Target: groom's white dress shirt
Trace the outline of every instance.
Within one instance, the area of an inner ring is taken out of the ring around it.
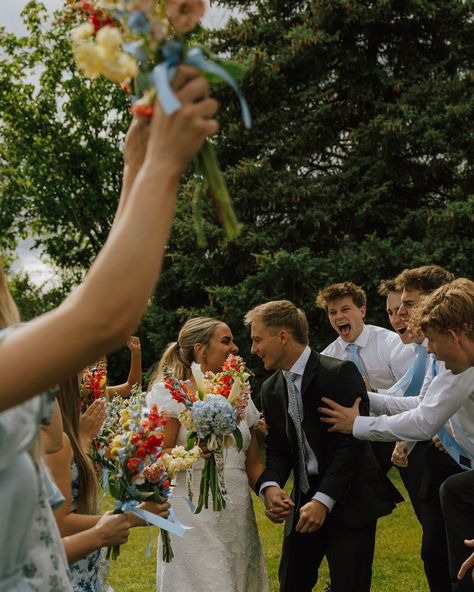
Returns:
[[[390,388],[405,374],[413,362],[415,354],[414,349],[402,343],[397,333],[381,327],[365,324],[361,333],[354,342],[359,348],[359,355],[367,374],[370,385],[377,390]],[[349,344],[339,337],[324,349],[320,354],[347,361],[350,357],[347,348]]]
[[[442,362],[437,362],[438,369],[435,377],[429,372],[419,397],[396,397],[375,393],[369,393],[371,412],[377,414],[377,417],[357,416],[353,426],[353,436],[359,439],[379,441],[422,441],[431,439],[449,421],[453,436],[456,441],[473,460],[474,458],[474,368],[470,368],[457,375],[446,369]]]

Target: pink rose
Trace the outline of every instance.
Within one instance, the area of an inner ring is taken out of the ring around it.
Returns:
[[[173,27],[179,32],[183,33],[188,32],[194,29],[204,15],[206,9],[205,0],[169,0],[167,6],[167,14]]]

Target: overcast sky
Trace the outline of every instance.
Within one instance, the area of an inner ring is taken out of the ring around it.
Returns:
[[[48,265],[41,261],[41,254],[32,248],[32,240],[27,240],[20,243],[17,250],[18,254],[18,259],[14,266],[16,270],[22,269],[26,271],[37,285],[42,285],[49,281],[54,280],[54,273]],[[9,32],[18,34],[24,31],[20,14],[27,0],[1,0],[2,5],[0,12],[0,26],[3,26]],[[221,8],[211,7],[207,13],[203,24],[208,27],[211,26],[219,26],[223,24],[226,18],[226,11]],[[52,12],[64,4],[64,0],[42,0],[47,9]]]

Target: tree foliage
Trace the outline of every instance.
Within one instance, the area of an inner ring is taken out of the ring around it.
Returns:
[[[248,1],[220,0],[219,6],[240,9],[239,18],[231,18],[222,30],[206,32],[206,42],[222,55],[231,55],[247,67],[242,86],[251,106],[255,126],[246,133],[239,121],[238,105],[231,91],[221,85],[214,89],[222,105],[218,151],[244,230],[239,240],[228,242],[209,205],[205,214],[208,249],[197,250],[190,213],[193,190],[192,173],[183,185],[178,210],[160,284],[141,328],[149,363],[176,334],[180,323],[193,314],[212,314],[227,320],[247,356],[249,339],[242,326],[242,317],[249,308],[268,299],[290,298],[308,312],[313,345],[321,347],[334,337],[314,303],[316,291],[328,283],[350,279],[366,287],[369,295],[369,321],[384,324],[382,300],[374,294],[378,281],[411,266],[437,262],[458,274],[472,276],[473,225],[474,3],[460,0],[270,0]],[[58,24],[45,34],[33,2],[26,14],[31,30],[23,41],[2,34],[0,48],[10,56],[0,67],[0,95],[2,114],[0,235],[4,244],[11,245],[18,234],[33,228],[51,258],[64,269],[86,267],[106,236],[120,184],[120,145],[128,118],[123,94],[100,79],[91,83],[79,77],[72,66],[65,26]],[[24,70],[42,64],[39,93],[25,80]]]

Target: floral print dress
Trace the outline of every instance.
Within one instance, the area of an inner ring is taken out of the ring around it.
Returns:
[[[70,565],[73,588],[74,592],[113,592],[106,583],[108,572],[108,562],[105,558],[105,549],[94,551],[82,559]],[[77,466],[74,460],[71,465],[72,484],[71,482],[72,504],[72,511],[77,511],[78,500],[79,478]]]

